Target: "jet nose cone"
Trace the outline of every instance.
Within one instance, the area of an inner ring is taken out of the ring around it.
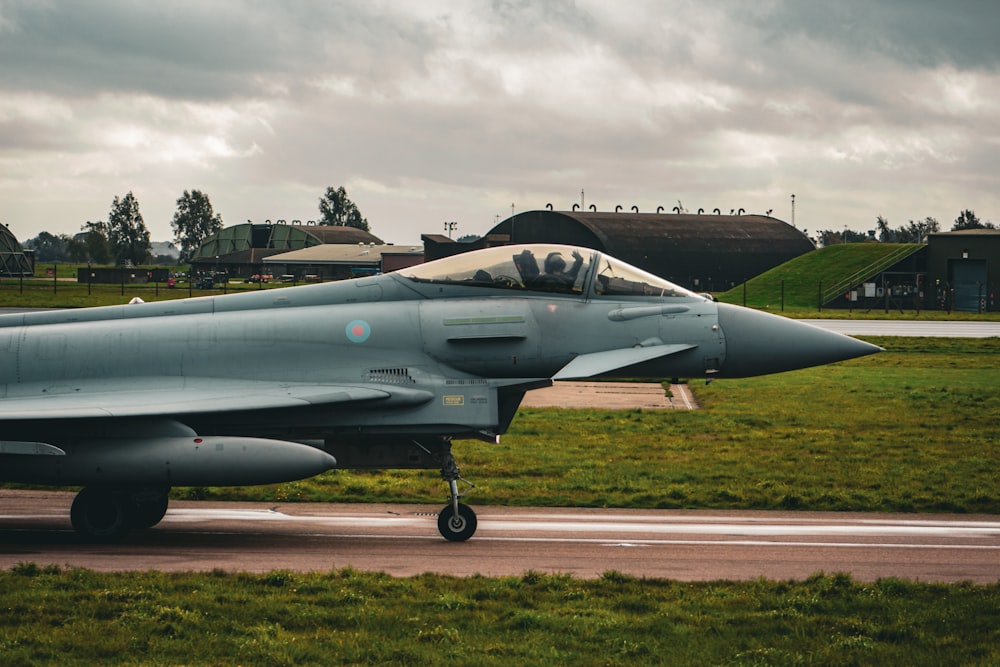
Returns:
[[[725,341],[725,359],[717,377],[747,377],[787,371],[846,360],[883,351],[880,347],[840,334],[797,321],[734,305],[718,303],[719,322]]]

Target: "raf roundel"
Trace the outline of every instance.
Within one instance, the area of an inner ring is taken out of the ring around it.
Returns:
[[[355,320],[348,323],[345,330],[347,338],[354,343],[363,343],[368,339],[371,333],[370,325],[366,321],[360,320]]]

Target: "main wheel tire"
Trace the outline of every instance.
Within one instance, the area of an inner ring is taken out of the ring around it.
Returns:
[[[453,505],[449,504],[442,509],[438,516],[438,526],[440,534],[450,541],[458,542],[465,541],[472,537],[477,527],[477,520],[475,512],[465,504],[458,504],[458,514],[456,515]]]
[[[129,529],[127,498],[120,493],[106,489],[92,488],[85,488],[74,499],[71,509],[71,521],[75,530],[85,538],[95,542],[108,543],[120,540]]]
[[[168,508],[169,501],[168,492],[157,491],[153,492],[144,491],[132,496],[128,508],[128,524],[130,528],[139,529],[145,529],[153,527],[163,519]]]

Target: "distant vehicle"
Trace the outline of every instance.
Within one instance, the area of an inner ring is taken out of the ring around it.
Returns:
[[[295,282],[296,278],[293,274],[285,274],[280,276],[280,282],[284,283],[288,283]]]
[[[450,502],[439,512],[438,529],[448,541],[469,540],[478,525],[474,511],[460,502],[462,477],[452,450],[453,440],[477,439],[496,444],[514,419],[525,392],[562,380],[598,377],[748,377],[824,364],[880,352],[877,346],[793,320],[708,299],[602,253],[584,248],[537,244],[483,249],[372,277],[229,295],[121,306],[0,315],[0,481],[84,487],[71,506],[73,528],[90,539],[111,541],[130,529],[152,527],[165,515],[170,487],[269,484],[304,478],[335,468],[437,468],[449,487]]]
[[[269,274],[253,274],[243,282],[248,283],[270,283],[273,279],[273,275]]]

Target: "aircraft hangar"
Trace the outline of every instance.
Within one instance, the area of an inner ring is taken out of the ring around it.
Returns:
[[[644,270],[697,291],[722,291],[816,248],[803,232],[780,220],[766,215],[744,215],[661,213],[535,210],[517,214],[499,223],[477,244],[459,244],[439,235],[424,235],[426,260],[429,260],[489,245],[545,242],[584,246],[606,252]]]
[[[247,278],[254,274],[265,273],[270,270],[264,264],[265,259],[279,254],[327,244],[370,245],[383,246],[383,241],[370,233],[353,227],[337,226],[257,223],[248,223],[227,227],[208,237],[196,251],[191,262],[193,272],[224,272],[231,277]]]
[[[326,243],[270,256],[264,259],[265,272],[274,275],[292,275],[296,280],[317,281],[347,279],[387,272],[423,263],[423,246],[398,246],[390,244],[363,244]]]
[[[6,225],[0,225],[0,276],[10,277],[19,276],[33,276],[33,257],[25,253],[17,239]]]

